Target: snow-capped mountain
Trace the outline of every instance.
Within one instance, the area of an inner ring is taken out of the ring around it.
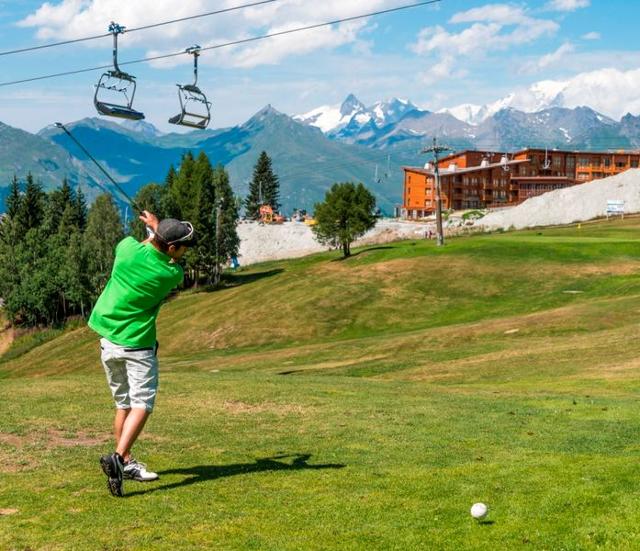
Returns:
[[[502,110],[510,108],[527,113],[531,113],[554,107],[564,107],[562,92],[566,86],[565,82],[549,81],[543,81],[536,83],[526,90],[512,93],[496,101],[484,105],[464,104],[449,108],[445,108],[438,111],[440,113],[448,113],[462,121],[472,125],[478,125]]]
[[[322,106],[302,115],[294,116],[294,120],[319,128],[323,133],[327,134],[346,125],[355,117],[365,112],[367,108],[351,93],[342,104],[337,106]]]
[[[320,128],[325,134],[336,135],[344,131],[345,135],[351,135],[355,131],[372,124],[378,128],[398,122],[406,113],[418,109],[411,101],[395,98],[377,102],[368,108],[352,94],[350,94],[341,105],[319,107],[305,114],[293,117],[294,119],[306,124]]]
[[[484,105],[464,104],[439,110],[438,112],[449,113],[462,121],[472,125],[480,124],[501,110],[507,108],[515,109],[527,113],[532,113],[555,107],[575,108],[587,105],[596,111],[618,119],[628,112],[640,112],[640,98],[637,93],[640,82],[640,69],[623,72],[616,69],[603,69],[586,73],[581,73],[566,81],[545,80],[537,82],[528,88],[511,93],[496,101]]]

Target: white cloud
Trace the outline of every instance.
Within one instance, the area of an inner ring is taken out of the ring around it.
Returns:
[[[484,6],[455,14],[450,20],[451,23],[465,23],[481,21],[486,21],[498,23],[505,25],[518,24],[526,22],[529,18],[527,17],[523,8],[505,4],[489,4]]]
[[[585,34],[580,37],[584,40],[598,40],[601,38],[601,34],[597,32],[593,31],[595,32],[590,32]]]
[[[316,24],[397,6],[397,0],[323,0],[309,9],[308,0],[283,0],[278,2],[137,32],[123,35],[120,40],[121,51],[126,52],[127,48],[141,47],[147,50],[147,56],[177,52],[195,43],[205,47],[284,30]],[[221,0],[214,6],[208,0],[126,0],[62,0],[56,3],[46,2],[17,24],[22,27],[35,28],[37,38],[44,40],[67,40],[105,33],[112,19],[130,29],[155,23],[237,6],[238,0]],[[323,49],[334,49],[346,44],[358,45],[361,35],[367,27],[368,21],[364,20],[325,28],[230,48],[204,52],[200,61],[238,67],[247,67],[278,62],[286,57]],[[97,47],[107,50],[109,38],[81,43],[88,47]],[[172,66],[178,63],[191,63],[185,55],[157,66]]]
[[[565,12],[570,11],[574,11],[578,9],[588,7],[590,4],[590,0],[552,0],[547,4],[547,8],[552,10]]]
[[[521,72],[524,73],[528,73],[540,71],[549,67],[558,65],[564,59],[567,54],[572,53],[575,49],[574,45],[568,42],[564,42],[558,49],[551,53],[542,56],[536,61],[526,64]]]
[[[529,112],[533,112],[553,106],[571,108],[586,106],[615,119],[619,119],[627,113],[640,115],[640,99],[636,91],[640,88],[640,68],[624,71],[612,68],[604,68],[597,70],[578,74],[566,80],[549,80],[539,81],[526,88],[517,89],[505,97],[482,106],[461,106],[449,108],[450,112],[462,113],[470,107],[482,116],[477,122],[505,107],[510,107]]]
[[[466,72],[465,70],[456,68],[455,59],[451,56],[445,56],[438,62],[419,74],[419,79],[423,84],[431,85],[448,78],[461,78],[465,76]]]
[[[451,32],[439,25],[422,29],[418,36],[418,40],[409,48],[419,55],[435,56],[434,68],[443,73],[446,67],[451,74],[451,68],[456,67],[458,75],[464,74],[464,64],[470,61],[474,62],[493,52],[506,51],[513,47],[533,42],[546,35],[554,35],[559,29],[559,25],[555,21],[531,17],[524,8],[506,4],[489,4],[484,6],[455,14],[449,21],[454,24],[472,24],[459,32]]]

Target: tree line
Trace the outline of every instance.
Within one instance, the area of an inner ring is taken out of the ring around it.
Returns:
[[[116,244],[128,233],[141,240],[146,239],[146,229],[134,215],[125,230],[119,207],[111,194],[100,195],[89,208],[82,190],[72,188],[65,179],[57,189],[46,193],[30,173],[23,184],[14,177],[6,203],[6,212],[0,223],[0,293],[8,319],[15,326],[59,325],[72,316],[87,317],[110,276]],[[170,167],[164,183],[146,185],[139,190],[135,198],[136,204],[162,218],[169,217],[192,221],[198,242],[183,258],[186,287],[218,283],[224,264],[238,254],[239,240],[236,230],[238,207],[230,186],[228,175],[222,166],[213,167],[204,152],[196,158],[189,152],[183,157],[179,170]]]
[[[146,229],[135,213],[131,213],[129,224],[124,227],[119,206],[110,194],[99,195],[89,208],[81,188],[73,189],[65,179],[58,188],[46,193],[29,173],[23,185],[14,176],[6,203],[6,213],[0,221],[0,294],[8,320],[15,326],[59,325],[72,316],[87,317],[110,276],[115,247],[127,232],[140,240],[147,238]],[[185,287],[219,283],[224,265],[238,254],[240,242],[236,229],[242,202],[234,196],[226,170],[220,165],[213,167],[204,151],[195,157],[189,152],[184,155],[178,170],[171,166],[163,183],[147,184],[138,190],[134,202],[162,219],[170,217],[193,222],[198,243],[186,253],[181,261],[185,270]],[[313,229],[319,242],[342,248],[344,256],[350,256],[350,243],[375,224],[375,198],[360,184],[334,184],[323,202],[315,205],[317,224]],[[271,160],[263,150],[255,166],[249,193],[244,202],[247,217],[258,219],[260,206],[268,203],[276,212],[279,208],[279,181],[272,168]]]

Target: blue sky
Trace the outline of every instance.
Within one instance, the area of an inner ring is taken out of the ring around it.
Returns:
[[[445,0],[433,6],[418,8],[319,31],[300,33],[245,46],[203,53],[200,84],[214,102],[213,128],[241,123],[267,103],[288,114],[304,113],[320,105],[340,103],[351,91],[367,104],[388,97],[408,98],[421,107],[434,110],[466,103],[487,104],[544,80],[571,82],[566,94],[572,104],[587,103],[616,119],[627,111],[640,115],[640,52],[637,47],[637,22],[640,18],[640,3],[618,0],[554,0],[507,2]],[[51,0],[47,3],[25,0],[18,2],[0,1],[0,50],[4,50],[103,33],[112,19],[126,26],[134,27],[241,4],[249,0],[135,0]],[[405,0],[281,0],[269,5],[152,30],[126,34],[121,39],[121,60],[180,51],[194,43],[207,45],[411,3]],[[96,72],[0,88],[1,121],[33,132],[57,120],[70,121],[94,114],[92,102],[93,85],[100,75]],[[109,63],[111,39],[106,39],[4,57],[1,82]],[[191,79],[190,59],[185,56],[171,61],[127,66],[127,70],[138,77],[137,107],[146,113],[148,121],[166,131],[173,129],[165,120],[176,111],[175,83]]]

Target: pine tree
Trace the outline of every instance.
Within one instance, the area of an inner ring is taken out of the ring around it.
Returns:
[[[28,173],[26,183],[25,192],[20,205],[20,208],[16,216],[19,221],[20,229],[26,232],[30,229],[39,227],[43,220],[45,205],[45,195],[40,185],[34,181],[32,174]]]
[[[135,204],[140,206],[140,208],[148,211],[154,214],[160,219],[166,218],[165,205],[166,186],[154,183],[143,186],[139,189],[134,199]],[[147,238],[145,226],[135,214],[129,223],[129,230],[131,234],[139,240],[143,240]]]
[[[14,175],[11,183],[9,195],[6,200],[6,213],[11,219],[15,218],[20,208],[22,201],[19,185],[16,175]]]
[[[98,298],[110,275],[113,263],[115,246],[123,237],[123,231],[121,219],[117,208],[110,194],[104,194],[97,197],[94,203],[89,210],[86,229],[84,235],[84,243],[87,256],[87,265],[90,276],[90,293],[92,301]]]
[[[49,193],[46,202],[46,206],[44,210],[43,228],[48,235],[64,230],[61,226],[63,217],[67,212],[64,222],[66,224],[76,225],[74,204],[75,202],[75,195],[66,178],[63,181],[62,186]]]
[[[182,156],[182,160],[179,172],[172,177],[168,176],[171,180],[168,185],[166,206],[167,216],[183,220],[191,220],[197,211],[197,200],[198,191],[193,179],[193,173],[196,164],[191,151]]]
[[[246,217],[254,219],[258,219],[260,215],[259,210],[261,205],[270,205],[274,211],[278,211],[280,207],[279,198],[279,180],[273,171],[272,166],[272,162],[266,151],[262,151],[254,168],[252,181],[250,182],[249,193],[245,201]]]
[[[205,153],[201,152],[196,160],[193,172],[193,186],[197,191],[197,203],[194,215],[190,220],[194,224],[194,228],[197,238],[197,245],[185,255],[185,260],[188,267],[194,270],[195,274],[194,280],[197,285],[200,274],[204,274],[210,284],[215,270],[215,242],[214,238],[215,230],[215,202],[216,198],[213,181],[213,169],[209,160]]]
[[[238,255],[240,241],[237,231],[237,226],[239,215],[237,202],[229,182],[229,175],[222,165],[218,165],[213,174],[213,179],[216,207],[214,213],[214,230],[215,260],[215,269],[210,283],[218,284],[222,273],[222,266],[232,258]]]
[[[86,228],[87,218],[87,208],[86,199],[84,194],[81,189],[80,185],[78,185],[75,196],[75,200],[74,204],[75,210],[75,216],[77,223],[78,228],[82,231]]]

